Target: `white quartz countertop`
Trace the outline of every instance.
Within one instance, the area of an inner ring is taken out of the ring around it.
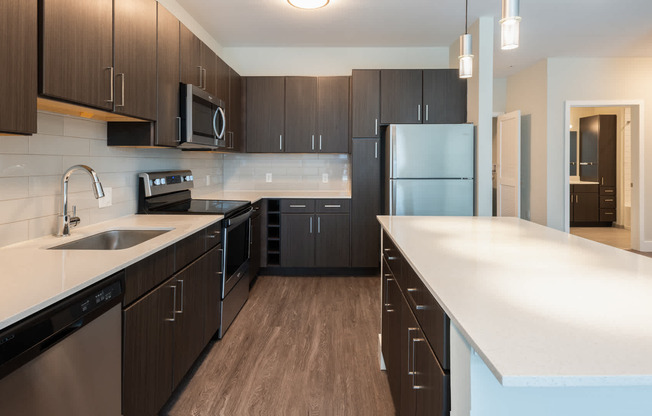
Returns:
[[[379,221],[468,342],[504,386],[623,386],[652,385],[652,258],[618,249],[519,219],[478,217],[381,217]]]
[[[0,330],[79,291],[200,230],[222,219],[220,215],[132,215],[105,222],[73,229],[70,237],[62,238],[50,236],[0,248],[0,263],[2,267],[0,278]],[[172,229],[170,231],[133,247],[121,250],[48,250],[48,248],[73,241],[99,232],[118,229]]]
[[[212,199],[241,200],[250,201],[254,203],[262,199],[268,198],[289,199],[351,199],[351,192],[335,191],[228,191],[203,193],[192,190],[192,197],[198,199]]]

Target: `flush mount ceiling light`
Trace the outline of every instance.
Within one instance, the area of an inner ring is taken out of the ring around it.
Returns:
[[[521,18],[519,15],[519,0],[502,0],[502,19],[500,20],[501,30],[501,49],[508,50],[518,48],[519,44],[519,27]]]
[[[289,4],[297,8],[304,9],[316,9],[321,8],[325,6],[329,3],[329,0],[287,0]]]
[[[460,45],[459,68],[459,78],[463,79],[472,77],[473,67],[472,42],[472,38],[471,34],[468,34],[468,0],[466,0],[465,29],[465,34],[460,37]]]

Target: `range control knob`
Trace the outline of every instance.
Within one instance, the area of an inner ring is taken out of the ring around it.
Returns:
[[[193,181],[193,176],[189,175],[187,176],[185,176],[185,181]]]
[[[158,178],[154,180],[154,185],[156,186],[161,185],[161,180]]]
[[[161,178],[160,180],[162,185],[165,185],[166,183],[166,178]]]

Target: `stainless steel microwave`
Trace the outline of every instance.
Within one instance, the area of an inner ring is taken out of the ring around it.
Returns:
[[[178,147],[182,149],[208,150],[226,147],[226,119],[224,107],[224,102],[198,87],[191,84],[180,84],[180,143]]]

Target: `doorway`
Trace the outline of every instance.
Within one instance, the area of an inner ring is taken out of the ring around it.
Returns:
[[[642,175],[637,162],[642,143],[638,140],[638,131],[640,108],[638,102],[566,102],[566,152],[565,177],[566,201],[565,218],[566,230],[572,234],[624,249],[633,249],[640,250],[642,243],[642,218],[638,216],[642,209],[637,202],[642,200],[635,190],[635,183],[640,183],[638,175]],[[610,137],[609,131],[613,131],[613,137]]]

